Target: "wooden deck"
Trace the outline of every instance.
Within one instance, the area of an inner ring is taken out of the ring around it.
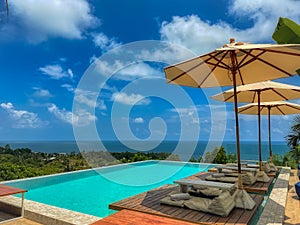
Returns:
[[[244,225],[248,224],[259,206],[263,200],[263,195],[250,194],[256,203],[255,209],[251,210],[238,209],[236,208],[232,210],[228,217],[222,217],[211,214],[184,208],[169,206],[160,204],[160,200],[172,191],[179,190],[179,187],[174,185],[166,185],[159,188],[146,192],[142,193],[126,199],[110,204],[108,208],[115,210],[122,210],[126,209],[141,212],[155,215],[159,216],[172,218],[178,220],[196,223],[201,224],[229,224],[233,225],[235,224]]]
[[[270,181],[265,183],[263,182],[255,182],[254,184],[250,185],[245,185],[243,186],[246,191],[250,193],[266,194],[269,190],[270,187],[274,179],[274,177],[270,177]],[[190,179],[200,179],[205,180],[205,176],[206,177],[212,174],[211,172],[200,172],[200,173],[193,175],[187,178]]]
[[[139,212],[125,209],[120,211],[105,218],[97,221],[96,222],[91,224],[92,225],[170,225],[179,224],[177,220],[165,217],[158,216],[146,213]],[[194,223],[187,222],[183,221],[180,221],[180,225],[194,225]]]

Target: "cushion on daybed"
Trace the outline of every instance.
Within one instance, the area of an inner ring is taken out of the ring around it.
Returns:
[[[179,193],[175,194],[171,194],[170,196],[171,200],[175,201],[182,200],[186,200],[190,199],[190,195],[187,193]]]
[[[192,186],[192,190],[189,193],[196,196],[212,198],[219,196],[222,192],[223,191],[218,188],[203,187],[202,185],[198,185],[196,184]]]
[[[184,202],[184,206],[190,209],[196,210],[199,211],[207,212],[209,206],[213,200],[208,198],[204,198],[191,196],[191,199]]]
[[[162,199],[160,201],[161,204],[172,205],[170,206],[184,207],[184,201],[187,201],[185,200],[179,200],[177,201],[171,200],[170,196],[167,196]]]
[[[223,173],[213,173],[211,176],[215,178],[223,177],[226,175]]]
[[[214,214],[225,217],[230,213],[235,206],[235,199],[236,191],[233,195],[228,190],[222,191],[217,188],[204,188],[200,189],[197,189],[209,195],[218,194],[218,197],[202,197],[190,196],[188,200],[172,200],[170,196],[179,196],[184,197],[180,194],[188,194],[186,193],[178,193],[172,192],[162,199],[161,199],[160,203],[172,206],[182,207],[186,207],[195,210],[204,212],[208,212]],[[197,190],[191,190],[195,192]],[[188,195],[184,195],[185,198]]]
[[[225,217],[227,217],[232,210],[235,206],[235,195],[236,194],[232,195],[227,191],[223,191],[222,194],[217,197],[213,199],[208,208],[208,212],[219,215]]]
[[[264,163],[262,167],[264,172],[267,173],[269,173],[271,170],[270,165],[268,163]]]

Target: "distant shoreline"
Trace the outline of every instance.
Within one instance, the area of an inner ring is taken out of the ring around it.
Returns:
[[[0,146],[4,147],[8,143],[12,149],[21,148],[28,148],[35,152],[56,153],[67,153],[74,152],[78,153],[79,151],[76,141],[0,141]],[[103,146],[99,146],[99,143],[94,141],[87,141],[81,143],[85,151],[90,151],[94,150],[98,151],[121,152],[127,151],[132,152],[146,152],[143,150],[146,145],[147,148],[147,141],[140,141],[136,142],[139,149],[134,150],[126,146],[118,141],[103,141]],[[235,141],[210,142],[208,148],[207,141],[199,141],[196,147],[194,152],[190,153],[195,159],[202,155],[205,150],[214,150],[211,148],[223,146],[227,153],[236,153],[236,148]],[[241,141],[241,159],[252,159],[257,157],[258,145],[257,141]],[[162,143],[158,142],[158,146],[148,152],[163,152],[172,153],[177,145],[177,141],[163,141]],[[273,154],[284,155],[289,149],[285,141],[273,141],[272,146]],[[183,141],[181,149],[175,150],[183,154],[187,153],[189,149],[194,149],[195,146],[190,144],[193,142],[187,141]],[[262,145],[263,159],[268,158],[269,152],[268,142],[263,140]]]

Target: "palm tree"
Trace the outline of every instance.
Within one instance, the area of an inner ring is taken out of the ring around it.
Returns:
[[[290,148],[291,148],[290,152],[292,156],[292,158],[293,156],[298,164],[300,157],[300,150],[299,146],[300,138],[300,115],[299,115],[294,118],[294,124],[291,128],[291,130],[290,134],[285,137],[288,143],[287,143]]]

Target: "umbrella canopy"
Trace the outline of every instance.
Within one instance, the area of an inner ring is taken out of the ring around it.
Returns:
[[[232,102],[234,101],[234,97],[236,97],[238,102],[257,102],[258,104],[256,113],[258,116],[258,129],[259,155],[260,169],[262,172],[262,161],[261,138],[261,130],[260,128],[261,124],[260,115],[261,111],[259,110],[261,102],[281,100],[286,100],[291,99],[300,98],[300,87],[296,86],[279,83],[277,82],[267,81],[265,82],[256,83],[245,85],[243,85],[236,88],[236,94],[234,94],[234,90],[232,89],[216,95],[211,97],[214,99],[219,101]]]
[[[273,101],[271,102],[261,102],[260,104],[260,108],[258,108],[258,104],[257,103],[253,103],[242,106],[238,108],[238,112],[242,114],[248,114],[257,115],[258,110],[259,110],[261,115],[268,115],[268,123],[269,143],[269,147],[270,161],[272,164],[272,157],[271,136],[271,120],[270,115],[281,115],[296,114],[300,113],[300,105],[288,102],[282,101]]]
[[[300,44],[289,44],[285,45],[269,44],[246,44],[238,42],[236,43],[229,44],[221,48],[209,53],[180,63],[167,67],[164,69],[168,83],[201,88],[207,87],[224,86],[232,86],[234,77],[236,80],[236,85],[241,85],[280,78],[292,76],[296,74],[296,70],[300,67],[299,63],[300,49]]]
[[[236,42],[232,38],[229,44],[225,45],[221,48],[209,53],[165,68],[164,70],[168,83],[201,88],[205,87],[226,86],[232,85],[234,88],[234,92],[236,92],[236,85],[245,84],[285,77],[293,76],[295,72],[300,66],[299,55],[300,57],[300,45],[295,44],[285,45],[257,44],[248,44],[240,42]],[[239,126],[237,108],[237,98],[234,98],[235,114],[238,169],[238,173],[241,174],[240,152],[239,133]],[[239,189],[242,189],[242,184],[241,175],[239,175]],[[257,76],[257,74],[263,74],[263,76]]]
[[[269,81],[254,83],[245,85],[237,86],[237,98],[238,102],[247,102],[254,103],[259,101],[264,102],[293,99],[300,98],[300,87],[298,86],[290,85],[277,82]],[[230,89],[222,93],[220,93],[211,97],[212,98],[219,101],[230,102],[234,102],[234,90]]]

